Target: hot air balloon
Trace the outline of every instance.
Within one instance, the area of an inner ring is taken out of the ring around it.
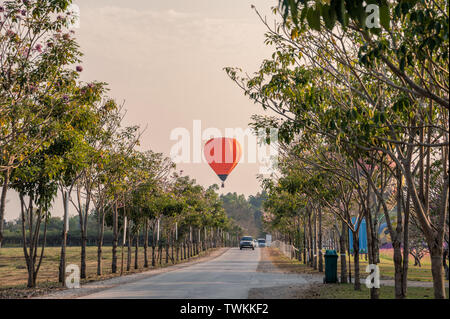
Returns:
[[[236,139],[232,138],[223,138],[215,138],[211,139],[205,144],[204,151],[205,158],[210,166],[222,181],[222,187],[224,187],[224,183],[227,178],[236,166],[241,158],[242,150],[240,143]]]

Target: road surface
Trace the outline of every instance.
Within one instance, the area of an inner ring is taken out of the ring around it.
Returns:
[[[134,282],[121,285],[95,293],[83,296],[84,299],[102,299],[109,298],[132,299],[136,298],[143,299],[221,299],[247,299],[250,288],[258,288],[279,286],[308,284],[307,280],[302,276],[294,274],[256,272],[261,254],[261,249],[249,250],[240,250],[236,248],[232,248],[215,259],[157,275]]]

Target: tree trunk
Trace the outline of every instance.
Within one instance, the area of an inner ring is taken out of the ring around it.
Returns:
[[[346,246],[348,250],[348,273],[349,283],[353,282],[352,281],[352,275],[351,268],[352,270],[351,257],[352,253],[351,255],[350,239],[348,233],[347,234],[346,232],[345,237]]]
[[[306,230],[306,222],[304,222],[303,225],[303,262],[306,266],[307,260],[307,247]]]
[[[302,251],[301,234],[301,229],[300,218],[298,218],[297,233],[297,246],[299,250],[298,251],[298,261],[301,262],[302,260]]]
[[[359,237],[357,231],[352,231],[353,236],[353,240],[354,266],[354,289],[357,290],[361,290],[360,279],[360,275],[359,254]]]
[[[171,259],[173,265],[175,263],[174,254],[174,239],[173,234],[172,232],[171,239],[171,246],[170,244],[171,250]]]
[[[97,254],[97,275],[100,276],[102,275],[102,251],[104,234],[105,214],[103,208],[102,206],[101,211],[101,212],[98,213],[100,214],[98,218],[99,226],[98,233]]]
[[[80,271],[80,278],[84,280],[87,276],[86,265],[86,257],[87,235],[87,229],[89,206],[89,200],[87,200],[84,212],[84,215],[80,216],[81,222],[82,220],[82,225],[80,225],[81,231],[81,258],[80,262],[81,266]]]
[[[148,247],[148,242],[149,224],[148,220],[146,217],[144,228],[144,268],[148,268],[148,251],[147,253]]]
[[[64,285],[65,278],[66,260],[66,247],[67,243],[68,221],[68,215],[69,195],[66,190],[63,194],[64,214],[63,218],[64,218],[63,224],[62,239],[59,270],[59,282],[63,284]]]
[[[187,244],[187,251],[188,255],[188,259],[189,261],[192,256],[192,252],[191,241],[188,241]]]
[[[166,253],[165,258],[165,264],[168,265],[169,261],[169,240],[168,236],[167,236],[165,244],[165,249]]]
[[[6,197],[8,189],[8,185],[10,177],[10,169],[7,169],[4,173],[3,179],[4,177],[0,201],[0,250],[2,247],[3,237],[4,225],[4,221],[6,202]]]
[[[126,215],[124,213],[123,222],[122,240],[121,247],[121,260],[120,275],[122,275],[124,270],[124,251],[125,243],[127,242],[127,238],[128,220]]]
[[[345,242],[346,244],[345,238],[346,240],[346,234],[348,234],[347,227],[347,226],[343,220],[342,222],[342,230],[339,239],[340,247],[340,251],[341,271],[341,283],[347,283],[347,277],[346,256],[346,247]]]
[[[435,231],[434,226],[432,229],[429,220],[429,211],[422,203],[416,189],[411,171],[410,162],[404,165],[406,183],[411,192],[411,198],[426,239],[430,252],[432,270],[434,294],[436,299],[444,299],[446,294],[444,286],[444,280],[442,268],[443,246],[444,231]],[[441,197],[441,201],[440,216],[444,222],[448,213],[448,172],[444,166],[444,185]],[[447,161],[446,156],[443,156],[444,161],[443,162],[445,167]],[[437,225],[439,228],[444,225]]]
[[[113,235],[112,256],[112,273],[117,273],[117,256],[118,236],[118,218],[117,203],[117,199],[116,199],[114,204],[113,219]]]
[[[377,265],[378,241],[374,235],[374,231],[373,222],[371,211],[371,190],[369,182],[369,185],[367,193],[365,212],[366,226],[367,242],[367,246],[366,259],[368,256],[368,264],[370,265],[372,264]],[[370,299],[379,299],[379,288],[373,287],[370,290]],[[376,221],[376,215],[375,218]]]
[[[90,192],[88,189],[84,207],[82,207],[81,200],[81,190],[78,185],[77,190],[78,208],[81,239],[81,258],[80,262],[81,266],[80,271],[80,278],[85,279],[87,275],[86,272],[86,256],[87,234],[87,226],[89,214],[90,202]]]
[[[81,279],[85,279],[87,274],[86,273],[86,254],[87,236],[85,232],[86,231],[82,231],[81,242],[81,260],[80,277]]]
[[[415,263],[414,266],[417,266],[421,267],[421,263],[419,258],[417,256],[413,255]]]
[[[403,223],[402,202],[403,198],[402,185],[402,175],[400,170],[398,167],[396,176],[397,182],[397,226],[395,231],[391,231],[391,237],[394,250],[394,254],[393,258],[394,262],[394,266],[395,294],[395,299],[406,299],[406,291],[402,288],[406,287],[406,283],[404,286],[403,280],[406,279],[403,274],[403,258],[401,248],[401,239],[403,235]],[[385,212],[387,214],[389,213]]]
[[[152,226],[152,267],[155,267],[156,263],[155,256],[155,235],[156,237],[155,232],[155,223],[153,223]]]
[[[408,272],[409,262],[409,235],[410,213],[410,206],[409,202],[410,200],[410,196],[409,191],[407,191],[406,206],[405,204],[404,213],[405,219],[404,223],[403,242],[403,267],[402,286],[402,290],[404,294],[406,298],[407,292]]]
[[[162,253],[163,249],[161,241],[158,244],[159,247],[158,248],[159,265],[162,265]]]
[[[309,232],[308,241],[308,265],[311,267],[313,267],[313,247],[312,249],[313,241],[313,236],[311,218],[311,213],[309,210],[308,215],[308,234]]]
[[[313,269],[317,270],[318,266],[318,262],[317,243],[317,236],[318,238],[317,229],[317,212],[314,212],[314,216],[313,221],[314,219],[313,240]]]
[[[443,249],[442,244],[434,245],[430,247],[431,267],[432,272],[433,280],[434,293],[435,299],[445,299],[446,297],[443,272],[443,267],[442,263],[443,257]]]
[[[449,256],[449,250],[448,245],[447,247],[444,251],[443,256],[443,268],[444,266],[446,280],[449,280],[449,265],[447,264],[447,260]]]
[[[393,242],[394,254],[393,258],[394,260],[394,266],[395,272],[394,276],[395,282],[395,298],[398,299],[405,299],[406,295],[403,292],[403,288],[402,290],[403,285],[402,281],[403,277],[402,256],[401,248],[401,244],[398,240],[394,240]]]
[[[22,236],[23,250],[26,263],[27,267],[28,278],[27,287],[30,288],[35,287],[34,272],[34,265],[33,258],[31,257],[33,250],[33,241],[31,240],[32,224],[32,214],[33,210],[31,198],[30,198],[28,210],[27,209],[24,200],[23,196],[20,192],[19,196],[21,204],[21,220]],[[26,220],[27,216],[30,221],[28,227],[29,227],[29,231],[30,237],[28,242],[25,234],[27,234],[26,227]],[[30,252],[28,252],[27,242],[30,246]]]
[[[323,272],[323,265],[322,246],[322,214],[321,209],[319,206],[318,215],[319,228],[318,235],[318,268],[319,272]]]
[[[184,260],[183,249],[183,242],[182,242],[178,244],[180,252],[180,259],[181,261]]]
[[[135,246],[135,254],[134,269],[139,269],[138,253],[139,249],[139,231],[138,229],[136,233]]]
[[[131,222],[131,220],[128,224],[127,237],[127,265],[126,270],[129,271],[131,270],[131,263],[132,245],[131,226],[130,227]]]

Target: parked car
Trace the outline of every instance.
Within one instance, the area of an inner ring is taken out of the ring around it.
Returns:
[[[240,250],[242,250],[244,248],[251,248],[253,251],[255,247],[254,246],[253,238],[250,236],[245,236],[241,238],[240,243]]]
[[[266,247],[266,240],[262,238],[260,238],[257,240],[258,246],[259,247]]]

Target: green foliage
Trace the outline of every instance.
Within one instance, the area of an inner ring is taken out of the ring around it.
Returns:
[[[252,101],[273,112],[271,115],[254,115],[250,126],[256,129],[278,128],[282,151],[279,172],[262,182],[269,195],[265,205],[267,226],[291,238],[302,218],[309,217],[313,208],[325,208],[336,220],[326,220],[329,232],[335,232],[337,216],[352,229],[349,220],[362,214],[376,221],[381,206],[386,216],[395,202],[396,192],[409,193],[409,207],[414,210],[428,245],[442,245],[448,211],[446,204],[436,205],[437,210],[430,208],[430,194],[437,193],[443,204],[448,196],[448,176],[442,163],[448,160],[448,112],[449,108],[448,53],[448,1],[410,0],[392,2],[382,1],[333,0],[329,1],[279,0],[283,21],[272,26],[257,12],[267,30],[265,44],[275,47],[272,57],[263,61],[258,71],[249,75],[236,68],[225,68],[228,75]],[[366,24],[368,4],[378,5],[380,27],[370,27]],[[441,298],[445,294],[442,289],[436,289],[436,297]],[[399,238],[394,228],[390,227],[391,236]],[[400,190],[394,181],[404,184]],[[399,206],[399,220],[403,213]],[[433,185],[434,176],[439,183]],[[440,219],[432,219],[435,213]]]
[[[77,95],[74,91],[78,74],[72,65],[78,63],[81,55],[75,40],[66,27],[70,21],[69,17],[63,15],[63,11],[71,1],[30,1],[26,3],[19,1],[7,1],[3,7],[2,20],[0,30],[2,71],[0,77],[0,171],[14,168],[34,153],[46,147],[53,136],[49,133],[54,127],[53,119],[71,115],[66,105],[77,102]]]
[[[259,193],[254,196],[250,195],[247,200],[244,195],[239,195],[236,193],[228,193],[219,197],[223,204],[224,209],[228,217],[233,219],[243,230],[244,234],[256,237],[261,237],[264,233],[262,227],[263,204],[266,199],[266,194],[265,192]]]

